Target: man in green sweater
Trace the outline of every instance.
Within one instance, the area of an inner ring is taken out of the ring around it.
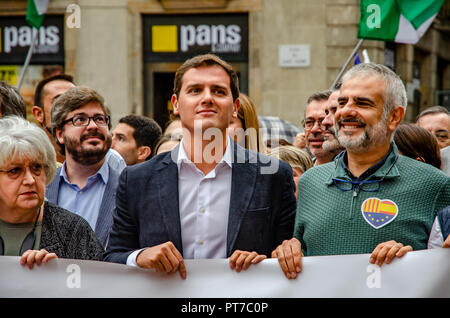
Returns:
[[[405,88],[400,78],[393,72],[384,66],[372,63],[366,63],[355,66],[343,76],[343,83],[338,100],[339,105],[335,115],[335,129],[339,141],[346,149],[330,163],[309,169],[300,179],[297,212],[293,239],[285,241],[273,251],[272,257],[277,257],[281,267],[287,278],[295,278],[301,270],[301,260],[303,256],[371,253],[369,262],[380,266],[384,263],[390,263],[394,257],[401,257],[411,250],[426,249],[432,227],[437,226],[436,215],[439,210],[450,205],[450,178],[434,167],[401,155],[392,139],[393,133],[404,117],[407,101]]]

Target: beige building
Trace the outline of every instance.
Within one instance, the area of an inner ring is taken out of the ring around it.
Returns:
[[[60,29],[58,34],[64,45],[58,58],[33,62],[26,75],[26,79],[22,91],[32,104],[32,90],[50,64],[62,65],[66,73],[73,75],[77,84],[87,85],[99,91],[105,98],[113,113],[113,125],[121,117],[129,113],[143,114],[155,118],[162,124],[167,121],[171,106],[169,102],[174,72],[186,57],[205,51],[213,51],[227,59],[239,72],[242,90],[254,100],[260,114],[278,116],[299,125],[303,116],[306,100],[311,93],[329,88],[358,41],[356,36],[359,19],[359,0],[109,0],[51,0],[47,16],[53,16]],[[450,90],[450,8],[448,0],[434,23],[416,46],[365,40],[360,50],[366,49],[371,61],[388,65],[396,70],[408,88],[409,104],[406,120],[411,122],[420,110],[446,100],[441,91]],[[17,23],[17,43],[28,38],[20,32],[18,19],[24,20],[27,0],[0,1],[0,18],[2,37],[0,72],[12,75],[5,79],[14,82],[21,71],[21,63],[5,55],[14,41],[11,24]],[[48,27],[48,41],[56,39]],[[5,35],[9,41],[5,47]]]

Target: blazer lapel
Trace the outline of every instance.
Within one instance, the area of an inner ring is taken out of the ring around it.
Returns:
[[[162,217],[164,221],[169,238],[180,252],[183,256],[181,233],[181,226],[179,208],[178,181],[178,167],[176,163],[176,157],[179,145],[169,153],[167,153],[166,157],[161,161],[160,166],[157,170],[159,174],[158,180],[159,184],[159,197]]]
[[[227,239],[227,256],[230,256],[239,232],[241,222],[247,210],[254,191],[258,168],[256,164],[249,163],[247,158],[250,154],[234,142],[234,152],[233,157],[234,159],[232,167],[232,179],[230,203],[230,207],[228,220]]]
[[[99,210],[99,213],[95,228],[95,232],[103,246],[106,246],[108,236],[113,222],[113,218],[112,214],[115,207],[115,201],[116,191],[118,186],[119,174],[110,167],[109,167],[109,175],[108,179]]]
[[[60,168],[57,168],[55,176],[51,183],[46,187],[46,191],[45,196],[48,201],[54,204],[57,204],[60,180],[61,180],[60,173],[62,167],[58,167]]]

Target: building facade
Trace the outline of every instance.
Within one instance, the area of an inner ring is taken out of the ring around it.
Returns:
[[[113,125],[121,117],[130,113],[143,114],[154,118],[163,126],[168,119],[171,109],[170,98],[172,91],[174,72],[185,59],[199,53],[214,52],[232,64],[239,73],[241,90],[252,98],[260,115],[278,116],[299,126],[303,117],[306,100],[312,93],[329,88],[357,43],[357,30],[359,19],[359,0],[96,0],[51,0],[44,25],[45,29],[39,37],[41,49],[33,58],[21,91],[30,104],[35,85],[44,75],[63,69],[67,73],[73,75],[77,84],[90,86],[103,95],[112,112]],[[407,87],[409,104],[405,120],[410,122],[424,108],[440,103],[450,107],[448,92],[450,88],[450,50],[449,5],[447,1],[433,24],[416,46],[377,41],[364,41],[360,50],[366,49],[371,61],[388,65],[400,75]],[[0,1],[0,27],[1,31],[0,72],[2,79],[16,84],[27,49],[27,43],[31,43],[29,32],[25,30],[26,0]]]

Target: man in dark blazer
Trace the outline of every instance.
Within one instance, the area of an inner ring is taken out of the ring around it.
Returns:
[[[117,192],[113,226],[105,255],[105,260],[171,273],[178,271],[183,279],[187,276],[183,258],[229,258],[230,268],[239,271],[266,258],[284,240],[292,237],[296,206],[295,189],[291,168],[287,163],[247,150],[234,143],[227,133],[228,126],[239,107],[238,78],[230,65],[214,55],[208,54],[195,57],[185,62],[177,71],[172,99],[175,114],[180,114],[183,130],[183,140],[171,152],[163,153],[142,164],[125,168],[121,175]]]

